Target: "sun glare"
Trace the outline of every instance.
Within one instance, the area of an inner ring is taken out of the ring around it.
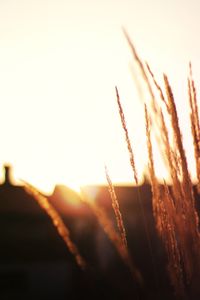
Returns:
[[[187,35],[182,23],[178,24],[174,18],[167,29],[162,19],[166,16],[159,13],[156,19],[146,12],[152,9],[152,3],[145,3],[145,12],[142,1],[137,3],[137,10],[131,1],[98,1],[87,1],[87,5],[77,0],[72,2],[58,1],[59,5],[54,1],[18,1],[22,4],[18,6],[12,1],[0,3],[0,28],[1,40],[0,75],[1,87],[0,91],[1,107],[0,117],[1,137],[1,164],[8,162],[13,165],[13,173],[16,178],[23,178],[48,193],[53,191],[55,184],[65,184],[77,191],[83,184],[105,184],[104,163],[108,165],[110,174],[113,182],[133,182],[133,176],[129,163],[129,159],[120,122],[114,87],[118,86],[136,161],[136,167],[141,181],[147,162],[147,151],[145,145],[145,136],[143,104],[141,100],[145,96],[142,92],[137,68],[132,67],[133,59],[121,30],[122,25],[127,28],[141,56],[149,62],[158,78],[162,78],[162,71],[168,72],[176,86],[187,76],[188,52],[194,59],[197,70],[199,65],[196,52],[197,46],[192,37]],[[182,100],[177,103],[182,106],[183,92],[187,95],[180,83],[178,97]],[[171,18],[170,6],[166,4],[163,10]],[[163,175],[163,167],[160,162],[157,167],[157,173]],[[193,33],[198,26],[191,25]],[[187,123],[182,119],[182,124]],[[172,49],[169,45],[175,45]],[[188,143],[186,138],[186,148]]]

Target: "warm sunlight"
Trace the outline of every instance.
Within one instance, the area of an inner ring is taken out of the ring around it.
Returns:
[[[199,39],[200,17],[200,0],[34,0],[0,0],[0,129],[1,133],[0,156],[0,299],[10,299],[65,300],[69,298],[93,300],[112,299],[154,299],[171,300],[200,299],[200,106],[200,43]]]
[[[198,34],[199,16],[199,3],[195,1],[182,1],[178,20],[171,6],[179,7],[179,1],[169,1],[165,3],[157,0],[149,1],[83,1],[42,0],[16,1],[11,0],[0,2],[0,80],[1,84],[0,93],[1,108],[0,117],[1,139],[0,164],[7,162],[13,165],[14,178],[27,180],[45,192],[51,192],[57,183],[65,184],[76,190],[84,184],[105,183],[104,164],[107,164],[113,182],[134,182],[117,107],[115,92],[115,86],[118,86],[127,122],[136,159],[136,166],[141,180],[146,167],[147,157],[144,135],[144,117],[137,72],[133,65],[131,54],[121,29],[122,25],[127,29],[141,56],[149,62],[158,78],[162,78],[162,71],[167,72],[174,85],[175,93],[179,99],[178,105],[182,107],[183,116],[181,120],[182,124],[186,123],[185,105],[181,104],[187,99],[187,89],[182,90],[183,82],[186,82],[189,60],[193,61],[195,78],[199,78],[200,62],[198,58],[199,48]],[[157,172],[162,179],[165,172],[158,159]],[[189,154],[191,141],[186,138],[185,143]],[[183,132],[189,132],[187,127]],[[195,165],[191,160],[190,165]]]

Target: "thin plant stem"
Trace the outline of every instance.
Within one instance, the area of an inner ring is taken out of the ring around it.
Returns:
[[[70,232],[66,225],[64,223],[60,215],[59,214],[46,197],[40,193],[37,189],[30,184],[23,180],[22,181],[24,184],[24,188],[30,195],[34,197],[34,198],[40,206],[47,214],[51,219],[53,224],[57,230],[58,234],[61,236],[67,247],[70,252],[74,257],[78,266],[82,269],[85,270],[85,269],[87,265],[85,260],[81,255],[78,250],[77,246],[72,241],[70,236]]]

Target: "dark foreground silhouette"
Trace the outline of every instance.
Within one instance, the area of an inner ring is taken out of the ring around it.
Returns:
[[[64,186],[56,186],[54,192],[48,199],[59,212],[70,230],[72,240],[76,243],[82,255],[88,263],[87,271],[81,271],[77,266],[74,259],[66,247],[49,218],[32,197],[26,193],[22,186],[13,185],[10,178],[10,170],[7,166],[5,170],[5,181],[0,187],[0,299],[57,299],[61,300],[70,299],[174,299],[174,293],[169,281],[166,269],[167,263],[163,245],[156,232],[152,211],[151,200],[151,188],[147,183],[139,187],[116,187],[116,193],[118,197],[127,233],[128,246],[135,264],[141,272],[144,282],[143,286],[139,287],[118,255],[114,247],[105,234],[89,207],[83,204],[79,204],[79,197],[75,192]],[[98,204],[103,207],[111,220],[115,223],[110,197],[106,186],[85,186],[85,192],[91,195]],[[144,211],[143,215],[141,209],[141,203]],[[148,237],[150,241],[151,252],[148,241]],[[148,230],[145,230],[144,221]]]

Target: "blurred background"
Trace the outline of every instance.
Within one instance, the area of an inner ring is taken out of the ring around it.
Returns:
[[[192,61],[194,77],[197,83],[200,75],[200,44],[198,39],[200,22],[199,15],[200,4],[198,0],[151,1],[137,0],[104,0],[100,1],[62,0],[1,0],[0,5],[0,119],[1,136],[0,166],[5,165],[0,174],[0,299],[7,299],[69,299],[103,299],[173,299],[174,295],[166,271],[166,257],[161,241],[156,233],[152,210],[150,186],[146,178],[147,154],[145,143],[145,133],[143,105],[148,96],[143,89],[141,78],[121,28],[126,29],[143,60],[147,60],[161,85],[163,72],[167,73],[173,88],[183,134],[183,140],[187,155],[191,174],[195,169],[189,123],[187,89],[188,63]],[[81,185],[90,199],[105,209],[106,213],[116,227],[110,197],[107,189],[104,168],[106,163],[115,186],[125,224],[131,257],[144,278],[144,287],[140,289],[99,224],[98,220],[88,206],[80,202],[79,190]],[[88,269],[84,272],[79,269],[50,219],[33,198],[25,192],[20,180],[23,179],[37,187],[49,200],[59,213],[70,230],[71,237],[88,263]],[[135,187],[115,97],[115,85],[118,87],[135,156],[140,185]],[[156,173],[159,178],[168,177],[160,157],[156,152]],[[148,239],[150,239],[152,248],[150,251]],[[148,228],[148,236],[144,226]],[[14,167],[13,173],[10,164]]]
[[[105,182],[104,163],[108,165],[113,182],[124,183],[133,181],[116,102],[115,86],[118,86],[136,158],[136,165],[141,181],[147,159],[144,134],[143,100],[147,95],[141,92],[141,76],[136,67],[122,30],[122,26],[127,30],[142,59],[147,60],[161,85],[163,72],[167,73],[171,82],[178,107],[181,112],[180,119],[184,134],[186,151],[191,151],[187,123],[188,113],[187,86],[188,64],[191,59],[195,79],[198,85],[200,65],[199,54],[200,46],[198,38],[200,4],[198,0],[141,1],[133,0],[86,1],[54,0],[11,0],[0,2],[0,106],[1,147],[0,164],[7,162],[15,166],[15,179],[24,178],[46,193],[52,193],[56,182],[65,184],[75,189],[84,184],[101,184]],[[162,162],[158,160],[157,171],[159,175],[163,174]],[[194,162],[189,154],[190,168],[194,170]]]

